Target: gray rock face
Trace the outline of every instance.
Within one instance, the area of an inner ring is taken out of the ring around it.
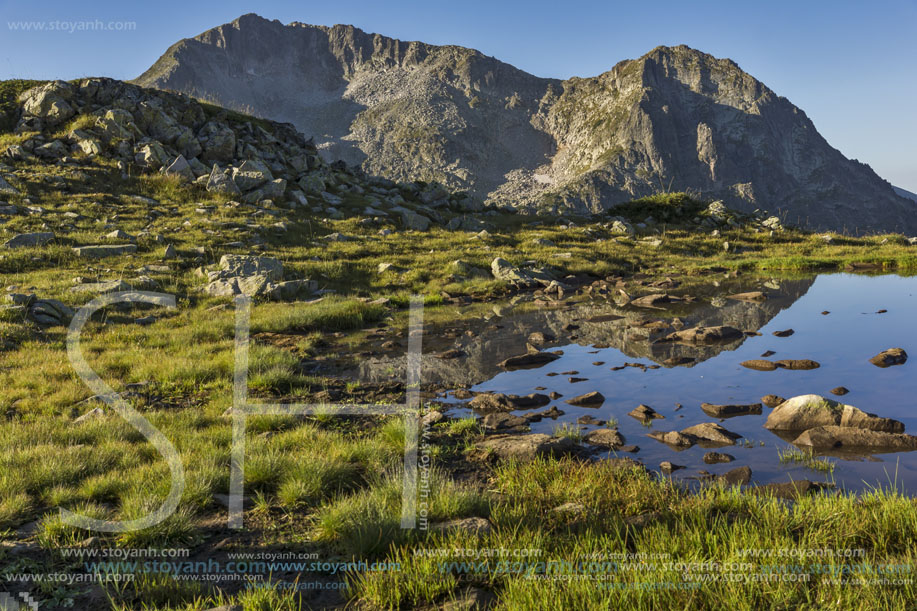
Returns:
[[[719,59],[687,47],[658,47],[638,59],[623,61],[596,78],[560,80],[535,77],[471,49],[400,41],[345,25],[328,27],[273,21],[247,15],[174,45],[136,81],[141,85],[203,95],[226,107],[253,110],[254,114],[292,122],[315,141],[323,154],[361,164],[366,171],[399,179],[433,179],[491,202],[551,209],[598,210],[657,191],[661,183],[675,190],[693,190],[741,211],[767,210],[792,224],[846,231],[889,230],[917,232],[913,205],[865,165],[846,158],[820,136],[805,113],[726,59]],[[229,137],[209,133],[204,159],[220,160],[229,153]]]

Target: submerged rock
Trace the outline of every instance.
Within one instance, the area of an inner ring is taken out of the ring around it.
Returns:
[[[744,415],[754,415],[762,413],[762,404],[736,405],[719,405],[706,403],[702,403],[701,408],[707,415],[714,417],[725,418]]]
[[[776,361],[776,365],[779,367],[791,370],[810,370],[819,368],[820,364],[814,360],[808,359],[787,359]]]
[[[886,452],[912,451],[917,450],[917,436],[910,435],[898,432],[894,433],[843,426],[832,426],[815,427],[804,432],[795,439],[792,443],[797,446],[827,449],[844,449],[852,452],[865,451],[880,453]]]
[[[598,407],[605,402],[605,398],[601,393],[594,391],[566,400],[566,403],[576,406],[587,407]]]
[[[752,360],[743,361],[740,365],[746,368],[761,371],[775,371],[778,367],[776,363],[763,359],[754,359]]]

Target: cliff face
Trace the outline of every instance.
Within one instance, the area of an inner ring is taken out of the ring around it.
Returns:
[[[878,230],[917,231],[913,202],[901,197],[866,165],[847,159],[823,139],[805,113],[730,62],[686,47],[658,47],[639,59],[624,61],[600,76],[561,81],[536,77],[471,49],[400,41],[347,26],[322,27],[296,23],[287,25],[248,15],[172,46],[137,82],[145,86],[180,91],[235,109],[295,124],[329,157],[360,164],[368,171],[395,179],[437,180],[454,189],[466,189],[483,198],[516,206],[599,211],[626,200],[664,190],[694,190],[741,210],[766,209],[799,226],[855,232]]]

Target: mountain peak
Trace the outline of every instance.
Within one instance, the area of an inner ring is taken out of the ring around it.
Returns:
[[[466,190],[492,203],[557,212],[566,209],[597,211],[665,189],[690,190],[742,210],[764,209],[783,216],[788,222],[819,229],[917,229],[911,202],[900,197],[867,166],[847,159],[824,140],[804,113],[728,59],[721,59],[685,45],[658,46],[636,60],[623,61],[599,77],[561,80],[536,77],[473,49],[400,40],[368,33],[352,25],[318,26],[295,22],[287,25],[250,14],[172,46],[137,82],[146,86],[179,91],[237,110],[294,124],[308,137],[314,138],[322,154],[397,180],[435,180],[453,189]]]

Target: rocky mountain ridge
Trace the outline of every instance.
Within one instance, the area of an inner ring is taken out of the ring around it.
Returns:
[[[342,25],[328,27],[266,20],[254,14],[174,44],[137,82],[145,86],[178,91],[259,116],[292,122],[330,159],[340,159],[397,180],[435,180],[491,202],[551,211],[596,211],[663,190],[690,190],[743,211],[765,209],[800,227],[861,233],[875,230],[913,232],[917,227],[912,204],[865,165],[846,158],[820,136],[805,113],[727,60],[718,59],[687,47],[658,47],[637,60],[622,61],[599,77],[560,80],[535,77],[472,49],[405,42]]]

